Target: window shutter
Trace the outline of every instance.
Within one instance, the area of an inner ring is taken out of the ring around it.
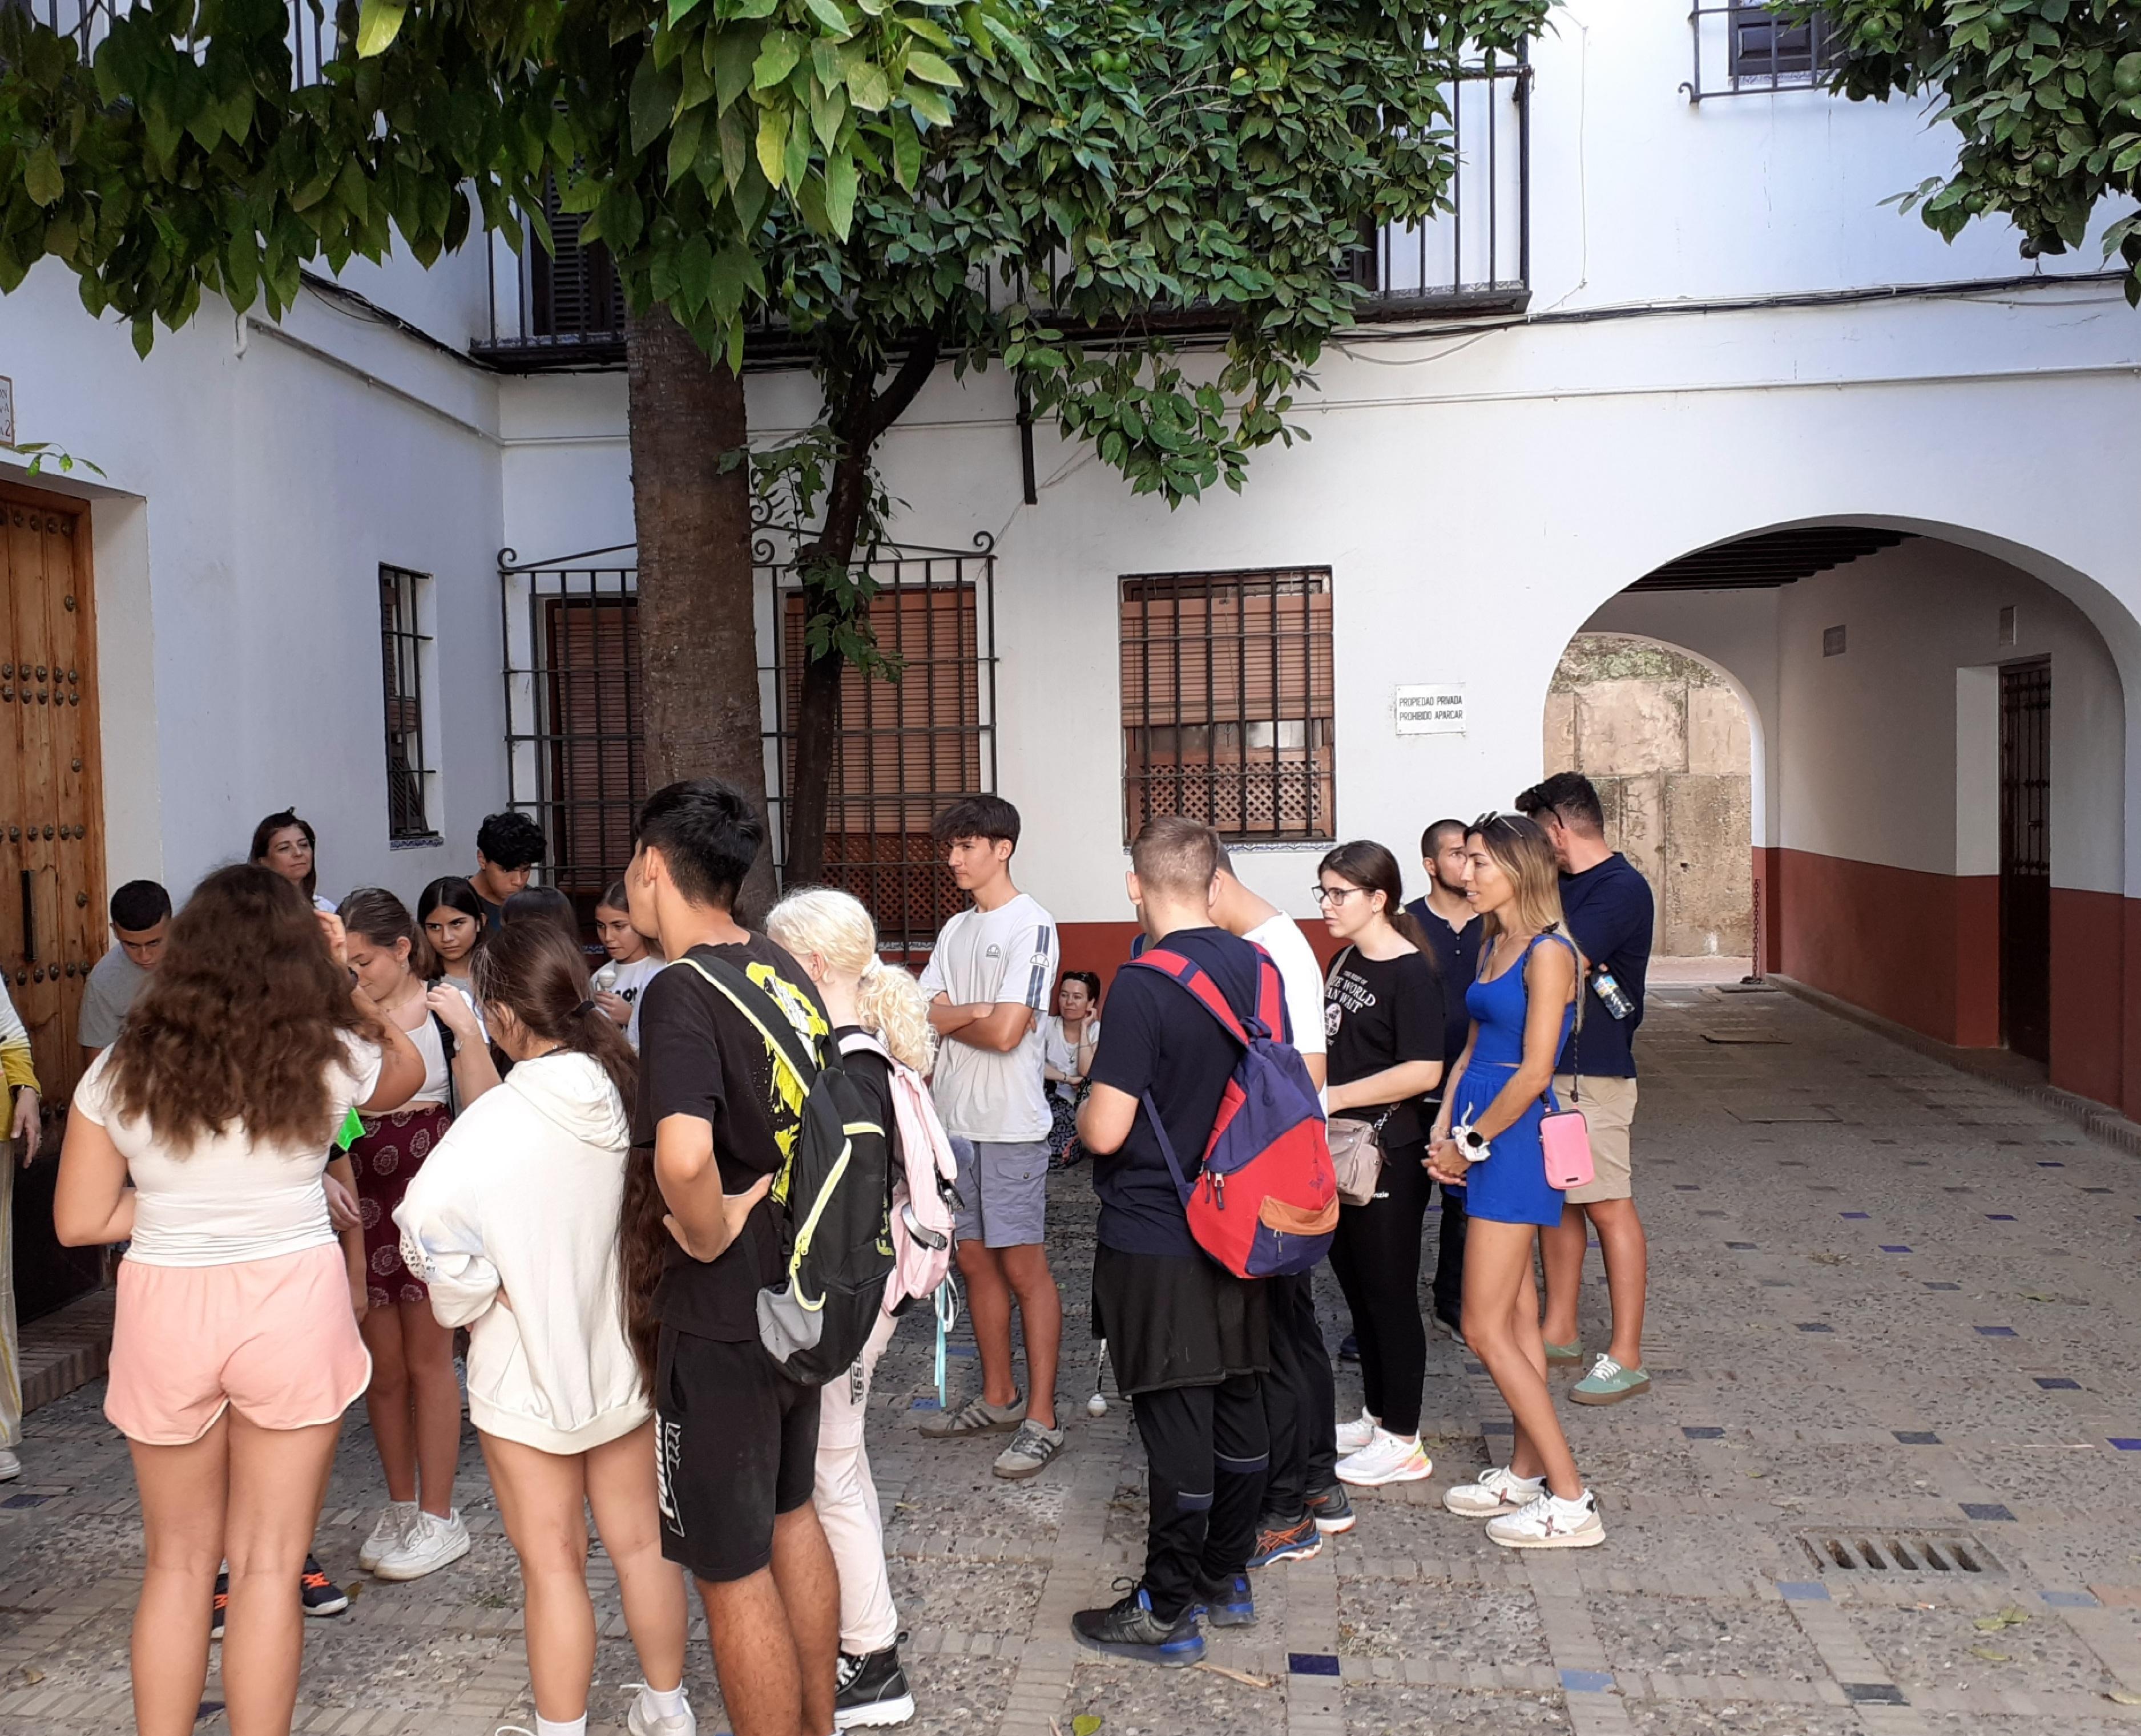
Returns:
[[[636,598],[613,597],[548,598],[545,606],[550,790],[558,834],[552,841],[560,890],[598,895],[620,873],[632,855],[634,819],[647,789],[638,684],[639,651]]]

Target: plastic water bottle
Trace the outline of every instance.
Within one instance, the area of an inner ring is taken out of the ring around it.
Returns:
[[[1617,1020],[1627,1019],[1634,1011],[1634,1003],[1608,968],[1602,965],[1596,969],[1592,978],[1592,989],[1608,1013]]]

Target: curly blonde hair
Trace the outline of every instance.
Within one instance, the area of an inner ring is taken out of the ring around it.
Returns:
[[[927,1075],[933,1063],[937,1036],[929,1022],[928,1002],[914,977],[902,967],[884,963],[878,955],[876,927],[866,907],[849,893],[829,888],[806,888],[787,894],[766,917],[766,933],[786,950],[800,956],[816,953],[834,973],[858,977],[857,1009],[863,1028],[877,1036],[896,1060]]]

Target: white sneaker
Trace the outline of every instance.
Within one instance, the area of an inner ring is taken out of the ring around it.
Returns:
[[[1336,1448],[1340,1454],[1355,1453],[1371,1443],[1380,1429],[1380,1421],[1364,1409],[1358,1419],[1338,1424],[1336,1432]]]
[[[401,1547],[406,1541],[420,1509],[416,1502],[389,1502],[359,1550],[358,1564],[366,1573],[375,1571],[383,1559]]]
[[[470,1546],[470,1536],[456,1510],[442,1517],[420,1511],[403,1542],[381,1559],[374,1571],[379,1579],[399,1581],[413,1581],[443,1568],[468,1554]]]
[[[643,1687],[635,1689],[626,1726],[630,1736],[696,1736],[696,1719],[687,1699],[680,1714],[659,1718],[652,1711]]]
[[[1392,1483],[1424,1480],[1432,1476],[1432,1463],[1418,1438],[1399,1437],[1377,1426],[1369,1443],[1337,1463],[1335,1473],[1341,1483],[1361,1487],[1377,1487]]]
[[[1494,1467],[1481,1472],[1473,1483],[1455,1484],[1445,1491],[1443,1499],[1446,1510],[1464,1517],[1490,1518],[1500,1513],[1513,1512],[1530,1502],[1545,1490],[1544,1478],[1523,1478],[1506,1468]]]
[[[1513,1548],[1573,1548],[1594,1547],[1604,1542],[1604,1530],[1594,1497],[1587,1489],[1576,1500],[1564,1500],[1544,1491],[1518,1511],[1490,1518],[1485,1531],[1489,1539],[1501,1547]]]
[[[20,1477],[23,1468],[18,1455],[12,1449],[0,1448],[0,1482],[12,1481]]]

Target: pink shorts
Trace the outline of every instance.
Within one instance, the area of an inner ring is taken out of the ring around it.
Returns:
[[[200,1439],[231,1404],[257,1427],[287,1430],[336,1421],[369,1384],[372,1364],[354,1319],[345,1253],[337,1242],[278,1257],[214,1266],[180,1267],[122,1260],[117,1278],[114,1335],[105,1413],[129,1438],[147,1444],[181,1445]]]

